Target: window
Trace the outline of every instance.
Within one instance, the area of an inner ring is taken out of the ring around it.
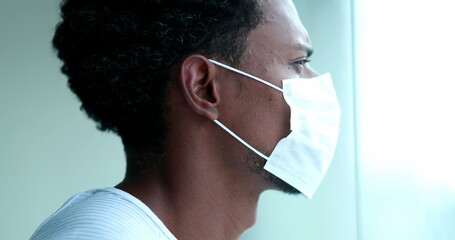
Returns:
[[[398,0],[356,0],[355,20],[356,86],[358,162],[359,166],[359,193],[360,227],[362,239],[374,240],[379,239],[398,240],[428,240],[433,239],[444,240],[455,239],[455,72],[455,33],[453,25],[455,21],[453,2],[444,0],[426,1]]]

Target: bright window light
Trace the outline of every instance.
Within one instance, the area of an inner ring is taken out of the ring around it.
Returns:
[[[359,159],[361,210],[364,238],[369,240],[380,239],[421,240],[425,239],[451,240],[455,239],[455,70],[455,2],[446,0],[423,1],[415,0],[357,0],[355,23],[356,28],[357,116],[358,153]]]

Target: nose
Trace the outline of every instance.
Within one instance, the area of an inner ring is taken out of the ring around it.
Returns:
[[[305,68],[305,77],[307,78],[311,78],[316,77],[321,75],[318,72],[308,65],[306,65]]]

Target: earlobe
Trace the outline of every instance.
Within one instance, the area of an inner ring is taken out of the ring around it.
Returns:
[[[201,55],[195,55],[187,56],[180,66],[179,83],[180,83],[183,96],[188,105],[195,113],[206,117],[212,120],[216,120],[218,117],[218,106],[220,101],[219,88],[215,80],[216,72],[216,68],[209,62],[207,58]]]

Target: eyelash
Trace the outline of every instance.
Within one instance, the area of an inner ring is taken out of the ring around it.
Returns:
[[[302,58],[304,59],[300,59],[296,61],[294,61],[294,64],[298,64],[303,66],[308,63],[312,61],[311,60],[306,58]]]

